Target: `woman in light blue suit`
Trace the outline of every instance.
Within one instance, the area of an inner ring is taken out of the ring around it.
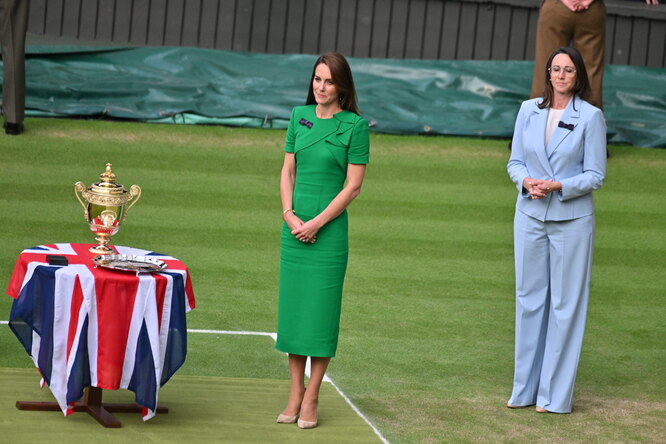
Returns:
[[[588,76],[580,53],[572,47],[561,47],[553,52],[546,66],[546,89],[542,98],[528,100],[522,104],[516,121],[508,172],[519,191],[514,222],[514,239],[516,290],[515,370],[512,394],[507,404],[508,408],[520,408],[536,405],[536,412],[570,413],[572,409],[574,384],[581,350],[588,303],[595,225],[592,191],[602,186],[606,172],[606,127],[602,111],[585,101],[590,95]]]

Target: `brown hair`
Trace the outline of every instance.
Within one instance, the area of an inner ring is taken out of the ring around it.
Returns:
[[[318,57],[313,68],[306,101],[306,105],[316,104],[312,85],[316,69],[321,64],[325,64],[330,69],[333,82],[337,89],[339,102],[342,109],[360,115],[360,111],[357,105],[357,97],[351,70],[347,61],[342,54],[335,52],[329,52]]]
[[[559,54],[565,54],[570,57],[574,65],[576,72],[576,82],[573,87],[572,93],[584,100],[589,101],[591,94],[591,90],[588,76],[582,56],[574,47],[564,46],[553,51],[546,64],[545,73],[545,89],[542,102],[537,105],[541,110],[552,105],[554,93],[553,87],[551,82],[550,69],[554,57]],[[575,110],[575,101],[574,108]]]

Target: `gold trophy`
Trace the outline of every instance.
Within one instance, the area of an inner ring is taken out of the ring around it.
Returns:
[[[116,184],[116,176],[111,169],[112,164],[107,163],[105,172],[100,175],[100,182],[92,184],[88,189],[81,181],[74,183],[74,193],[84,209],[84,217],[88,222],[90,229],[97,235],[98,246],[90,248],[90,252],[98,254],[111,254],[115,251],[107,246],[111,236],[116,234],[130,209],[140,198],[142,190],[138,185],[132,185],[129,191],[120,184]]]

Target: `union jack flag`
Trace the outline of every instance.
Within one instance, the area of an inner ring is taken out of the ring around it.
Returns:
[[[18,258],[7,292],[14,300],[8,324],[34,362],[65,415],[73,413],[72,404],[82,398],[85,387],[91,386],[113,390],[121,388],[134,391],[136,403],[144,407],[143,419],[148,420],[155,415],[159,388],[166,383],[185,360],[187,344],[185,314],[196,306],[187,266],[175,258],[144,250],[119,246],[111,246],[120,254],[147,256],[167,262],[167,268],[159,273],[125,272],[96,267],[92,259],[95,255],[88,251],[92,244],[57,243],[39,246],[24,250]],[[47,255],[65,256],[68,260],[68,266],[49,265]]]

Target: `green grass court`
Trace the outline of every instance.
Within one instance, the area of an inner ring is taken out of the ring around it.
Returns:
[[[611,145],[606,185],[596,193],[597,229],[591,301],[572,415],[538,415],[531,409],[512,411],[505,407],[511,388],[513,365],[514,290],[512,224],[516,190],[506,174],[507,141],[464,138],[371,135],[371,161],[362,193],[350,208],[350,258],[345,287],[338,357],[332,361],[328,375],[390,443],[460,443],[531,442],[557,443],[666,442],[666,150]],[[110,161],[122,185],[140,184],[144,193],[111,243],[169,253],[189,265],[198,307],[187,316],[189,329],[275,332],[281,211],[278,189],[284,131],[33,118],[26,120],[26,133],[18,137],[0,136],[0,288],[6,289],[18,252],[38,244],[58,242],[94,242],[72,188],[79,180],[90,186]],[[0,437],[27,442],[185,442],[380,442],[379,438],[329,383],[323,388],[319,428],[309,431],[273,423],[287,398],[288,374],[286,358],[274,349],[270,337],[190,333],[187,363],[160,392],[160,401],[170,406],[170,413],[145,423],[136,415],[119,415],[124,428],[107,431],[85,414],[21,412],[13,408],[16,399],[51,400],[50,391],[38,387],[38,376],[30,360],[5,324],[0,329]],[[0,320],[8,320],[12,299],[0,297]],[[133,399],[130,391],[105,394],[110,399]]]

